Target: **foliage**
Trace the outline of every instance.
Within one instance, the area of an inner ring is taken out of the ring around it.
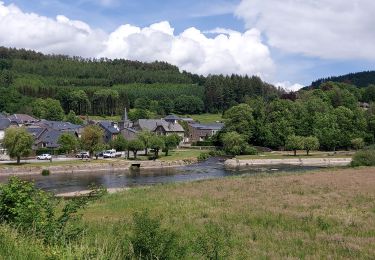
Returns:
[[[136,139],[128,141],[127,148],[128,150],[133,152],[134,156],[134,160],[135,158],[136,160],[138,151],[145,149],[144,143],[140,140],[138,139]]]
[[[174,110],[176,113],[183,114],[191,113],[194,114],[198,114],[202,113],[204,109],[204,105],[203,101],[199,98],[195,96],[181,95],[182,96],[178,96],[175,100]]]
[[[36,100],[35,100],[32,105],[32,111],[33,115],[39,118],[49,120],[56,121],[60,121],[64,119],[64,111],[62,107],[61,106],[60,101],[54,99],[48,98],[44,99],[40,98]]]
[[[148,153],[148,149],[150,146],[150,141],[153,135],[151,132],[146,130],[147,131],[142,131],[137,134],[138,139],[142,141],[144,145],[145,149],[145,154],[147,157]]]
[[[100,127],[96,125],[90,125],[85,127],[81,136],[81,147],[85,150],[89,151],[91,157],[93,155],[94,151],[98,151],[102,150],[103,139],[104,133],[101,127]]]
[[[246,142],[243,136],[236,132],[228,132],[223,135],[222,140],[224,148],[227,154],[232,155],[240,155],[244,150],[246,146]]]
[[[31,152],[33,150],[31,150],[33,142],[33,138],[31,134],[29,134],[25,128],[8,128],[5,132],[3,143],[3,146],[7,149],[8,153],[11,157],[16,157],[17,159],[17,163],[19,164],[22,156],[28,156]]]
[[[153,150],[154,154],[154,159],[157,159],[159,155],[159,151],[165,148],[165,143],[162,137],[156,136],[152,136],[152,137],[149,142],[149,148]]]
[[[354,154],[353,159],[351,164],[353,167],[364,166],[375,166],[375,149],[370,149],[366,150],[362,150],[358,151]]]
[[[252,110],[249,105],[245,104],[241,104],[239,105],[231,108],[225,112],[223,117],[225,120],[225,127],[224,131],[227,132],[232,132],[234,131],[240,134],[244,137],[246,141],[249,141],[253,134],[254,128],[254,126],[253,128],[255,122],[252,114]]]
[[[304,149],[304,138],[299,136],[291,135],[293,136],[289,136],[286,141],[286,149],[294,151],[294,156],[296,156],[296,154],[297,150],[301,150]]]
[[[197,158],[197,160],[201,162],[202,161],[204,161],[210,158],[211,157],[209,153],[205,152],[201,153],[200,153]]]
[[[83,120],[77,116],[75,112],[72,110],[71,109],[67,115],[66,114],[65,120],[68,122],[73,123],[71,124],[81,125],[83,124]]]
[[[320,146],[318,138],[317,138],[313,136],[308,136],[310,137],[306,137],[303,139],[304,147],[303,149],[306,150],[307,155],[309,155],[309,152],[312,150],[318,150]]]
[[[60,145],[59,149],[65,153],[69,153],[73,151],[75,152],[77,149],[79,144],[77,138],[73,135],[75,134],[68,133],[64,133],[60,135],[60,136],[57,143]]]
[[[128,146],[128,142],[124,137],[124,136],[120,134],[112,143],[112,146],[115,150],[120,151],[126,151]]]
[[[50,174],[50,170],[48,169],[43,169],[41,173],[42,176],[49,176]]]
[[[152,116],[151,115],[150,111],[143,109],[133,109],[129,111],[128,115],[130,120],[132,121],[136,121],[140,119],[148,119]]]
[[[140,213],[135,213],[133,217],[134,226],[133,229],[133,234],[130,240],[133,247],[134,253],[134,257],[142,259],[181,259],[185,254],[184,248],[179,245],[179,239],[176,233],[168,230],[161,227],[160,219],[156,218],[152,218],[147,211],[143,211]]]
[[[164,136],[164,147],[163,151],[165,152],[165,156],[168,156],[168,152],[173,149],[177,147],[180,143],[182,141],[182,137],[176,134],[174,134],[170,135]]]
[[[364,140],[362,139],[364,138],[354,138],[356,139],[352,139],[351,142],[352,147],[356,150],[360,150],[360,149],[364,148],[365,144]]]

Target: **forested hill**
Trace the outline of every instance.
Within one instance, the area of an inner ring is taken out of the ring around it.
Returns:
[[[149,63],[119,59],[87,59],[62,55],[47,55],[29,50],[0,47],[0,108],[0,112],[4,111],[9,113],[22,112],[31,112],[34,101],[39,98],[51,98],[59,101],[66,114],[71,110],[79,114],[97,114],[105,115],[120,114],[125,106],[129,108],[142,108],[153,110],[157,113],[194,113],[223,111],[235,104],[244,102],[247,98],[260,97],[266,99],[273,99],[281,95],[282,91],[254,76],[250,77],[234,75],[230,76],[214,75],[206,77],[185,72],[181,72],[178,67],[162,62],[157,61]]]
[[[363,71],[365,72],[352,73],[344,75],[320,79],[313,82],[312,81],[311,87],[314,88],[318,88],[322,83],[330,81],[333,82],[343,83],[347,83],[362,88],[367,87],[372,84],[375,84],[375,71]]]

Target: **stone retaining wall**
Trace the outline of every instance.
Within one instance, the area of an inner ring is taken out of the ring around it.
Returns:
[[[349,166],[352,160],[351,158],[294,158],[292,159],[256,159],[246,160],[230,159],[225,161],[225,167],[231,169],[248,167],[255,166],[280,165],[287,165],[308,166],[327,167],[344,166]]]

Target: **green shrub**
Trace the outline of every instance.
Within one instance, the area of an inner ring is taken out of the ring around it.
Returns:
[[[204,141],[198,141],[194,143],[193,142],[193,146],[214,146],[213,142],[211,140],[208,140]]]
[[[210,152],[209,150],[209,155],[212,157],[217,157],[224,156],[226,155],[225,151],[221,150],[211,150]]]
[[[371,149],[367,150],[363,150],[359,151],[354,154],[353,159],[351,164],[353,167],[364,166],[375,166],[375,150]]]
[[[0,223],[9,224],[19,229],[19,231],[28,234],[34,234],[41,239],[47,244],[53,244],[68,240],[75,238],[83,231],[81,226],[75,224],[77,218],[76,214],[78,210],[86,206],[88,202],[97,198],[103,195],[106,190],[94,188],[87,196],[77,198],[70,200],[62,207],[58,204],[62,201],[53,197],[52,194],[45,192],[35,187],[34,183],[21,180],[16,177],[12,177],[7,184],[0,187]]]
[[[198,161],[204,161],[210,158],[211,157],[209,153],[205,152],[202,153],[198,155],[200,156],[197,157]]]
[[[151,218],[146,210],[140,213],[135,213],[133,217],[134,225],[133,230],[133,234],[130,239],[134,252],[134,257],[137,259],[181,259],[185,254],[185,248],[179,245],[178,240],[177,234],[161,227],[160,219],[156,218]]]
[[[242,154],[245,155],[254,155],[258,154],[258,153],[257,149],[252,146],[248,145],[244,148],[244,150]]]
[[[48,169],[43,169],[41,173],[42,176],[49,176],[50,174],[50,170]]]

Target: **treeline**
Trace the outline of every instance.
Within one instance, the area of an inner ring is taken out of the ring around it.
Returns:
[[[58,100],[66,114],[72,109],[76,114],[85,115],[112,115],[122,113],[124,107],[135,108],[136,100],[140,98],[148,100],[153,104],[158,103],[158,112],[165,113],[173,112],[178,113],[182,112],[191,114],[205,112],[221,112],[236,104],[243,103],[246,99],[260,96],[266,100],[272,100],[280,96],[284,92],[264,82],[258,77],[251,77],[234,75],[230,76],[217,75],[205,77],[185,72],[180,72],[177,67],[164,62],[157,62],[147,63],[118,59],[86,59],[79,57],[72,57],[61,55],[45,55],[33,51],[12,49],[0,47],[0,94],[4,97],[0,104],[0,111],[5,111],[10,113],[19,112],[30,112],[30,105],[33,100],[40,98],[52,98]],[[199,104],[197,109],[183,104],[178,100],[181,96],[186,98],[185,103],[191,101],[195,104]]]
[[[232,139],[235,139],[235,133],[239,134],[248,144],[273,148],[278,149],[287,149],[291,147],[291,143],[297,143],[292,140],[303,140],[298,137],[313,137],[317,138],[321,149],[329,150],[344,149],[356,146],[361,142],[371,144],[375,143],[375,85],[373,88],[374,93],[372,101],[368,109],[361,108],[357,101],[362,98],[361,93],[358,89],[346,84],[330,82],[332,83],[325,83],[324,87],[314,90],[305,90],[297,93],[295,100],[285,99],[278,99],[268,102],[261,98],[248,99],[245,103],[231,108],[225,112],[224,116],[226,123],[224,130],[219,137],[219,142],[228,137],[227,133],[231,133]],[[235,140],[231,140],[231,143],[236,143]]]
[[[363,71],[365,72],[351,73],[345,75],[320,79],[313,82],[312,81],[311,87],[316,88],[317,88],[326,82],[334,82],[345,83],[355,85],[361,88],[367,87],[371,84],[375,84],[375,71]]]

